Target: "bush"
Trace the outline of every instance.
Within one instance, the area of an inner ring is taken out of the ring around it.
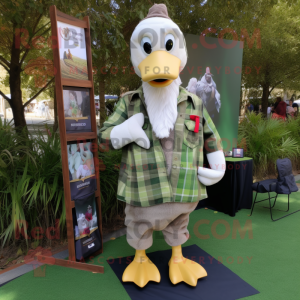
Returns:
[[[60,145],[58,136],[49,131],[43,132],[40,131],[36,132],[34,137],[26,138],[26,135],[17,134],[10,124],[0,122],[0,151],[1,155],[0,192],[0,212],[1,216],[0,231],[1,244],[3,245],[14,240],[14,234],[17,227],[21,220],[26,220],[27,224],[23,223],[24,230],[31,229],[35,227],[41,227],[45,230],[49,227],[55,225],[55,219],[59,217],[62,230],[64,230],[65,222],[65,209],[63,201],[63,185],[60,152]]]
[[[0,239],[3,246],[8,243],[15,242],[14,235],[17,220],[27,220],[29,229],[41,226],[44,230],[50,226],[54,226],[56,218],[60,220],[61,236],[66,237],[65,219],[66,220],[61,162],[60,145],[59,137],[46,127],[45,131],[39,131],[29,138],[23,138],[27,135],[16,134],[10,123],[4,122],[0,121]],[[291,159],[295,168],[300,168],[300,117],[286,122],[270,119],[266,120],[259,114],[250,113],[246,116],[239,126],[238,140],[240,145],[244,144],[246,155],[254,159],[254,177],[261,178],[276,174],[276,159],[287,157]],[[121,159],[121,150],[115,151],[99,152],[101,198],[102,216],[104,221],[110,221],[115,217],[124,212],[124,203],[116,200],[119,171],[119,166]]]
[[[99,152],[99,161],[103,163],[100,165],[100,175],[101,197],[101,204],[102,214],[104,221],[110,221],[115,216],[124,213],[124,203],[117,200],[117,189],[119,173],[119,167],[121,160],[122,150],[114,150],[106,152]],[[104,167],[101,169],[101,165]]]
[[[38,131],[29,136],[17,134],[11,124],[6,122],[2,122],[0,117],[0,230],[0,240],[2,246],[12,242],[16,242],[14,236],[18,220],[25,220],[29,223],[24,229],[28,232],[35,227],[41,227],[44,231],[51,226],[55,226],[55,220],[59,219],[62,239],[66,237],[66,214],[65,210],[61,158],[61,152],[59,136],[46,127],[44,131]],[[121,158],[121,151],[111,151],[104,153],[98,153],[104,167],[100,174],[100,179],[102,210],[102,216],[104,220],[109,220],[123,211],[123,207],[116,198],[118,175],[119,171],[115,165],[119,165]]]
[[[246,148],[245,154],[248,156],[253,158],[254,162],[254,176],[261,179],[270,175],[274,175],[276,172],[276,159],[288,157],[292,160],[294,168],[299,168],[300,138],[300,118],[290,119],[286,122],[273,119],[264,119],[261,114],[256,115],[254,112],[248,114],[239,125],[238,136],[238,142],[240,143],[246,140]]]

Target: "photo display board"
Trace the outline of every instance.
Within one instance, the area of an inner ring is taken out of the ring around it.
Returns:
[[[59,47],[59,53],[61,72],[62,77],[65,78],[88,80],[87,56],[86,49],[85,34],[84,29],[79,27],[70,25],[62,22],[57,22]]]
[[[72,262],[72,268],[101,273],[105,272],[103,266],[90,265],[83,262],[91,256],[95,256],[103,252],[102,225],[99,170],[94,166],[98,166],[98,148],[96,118],[94,97],[90,29],[89,18],[85,17],[81,20],[65,14],[57,10],[55,6],[50,6],[50,12],[53,46],[54,67],[57,71],[55,75],[55,87],[61,144],[62,166],[64,185],[64,196],[66,211],[69,257]],[[64,261],[56,260],[58,265],[67,266]]]
[[[71,142],[67,144],[68,154],[69,174],[69,178],[71,193],[71,200],[83,199],[87,196],[95,193],[96,189],[97,189],[96,182],[94,156],[91,150],[91,142],[81,143],[75,143]],[[76,202],[75,205],[76,208]]]
[[[89,89],[78,88],[70,87],[64,87],[63,91],[64,113],[67,133],[70,133],[80,131],[86,132],[91,130],[91,123],[90,100],[90,96]]]
[[[93,195],[77,201],[75,201],[76,216],[77,220],[77,224],[75,227],[75,245],[76,259],[80,260],[82,257],[86,257],[92,255],[96,251],[98,251],[101,247],[101,241],[98,228],[97,215],[95,196]]]

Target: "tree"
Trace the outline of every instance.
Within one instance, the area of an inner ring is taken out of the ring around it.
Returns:
[[[122,49],[124,46],[124,41],[120,31],[121,25],[121,21],[117,19],[113,12],[113,3],[105,1],[93,1],[91,7],[87,13],[90,16],[92,44],[93,59],[94,73],[94,85],[98,88],[95,88],[95,94],[99,94],[100,110],[99,126],[101,127],[106,118],[105,95],[105,87],[109,79],[110,73],[104,70],[110,65],[111,58],[115,57],[117,49]]]
[[[144,3],[144,1],[116,1],[112,2],[102,1],[94,1],[91,6],[88,12],[91,22],[91,29],[93,56],[93,64],[95,67],[94,82],[98,92],[100,101],[100,119],[99,126],[101,127],[106,117],[105,93],[110,94],[115,94],[120,95],[121,90],[128,90],[128,83],[140,81],[134,76],[130,76],[131,65],[130,60],[129,41],[132,30],[138,24],[140,17],[146,14],[151,4]],[[138,87],[137,83],[134,87]]]
[[[299,1],[295,2],[290,5],[285,2],[281,1],[273,7],[268,18],[262,23],[260,28],[261,40],[261,48],[245,49],[243,61],[243,66],[252,66],[252,72],[249,74],[243,74],[243,80],[246,88],[262,88],[261,101],[263,114],[267,116],[268,99],[274,88],[279,88],[295,90],[300,90],[300,34],[299,30],[300,14],[300,5]],[[259,69],[255,71],[254,66]]]
[[[0,3],[0,9],[1,13],[0,18],[0,63],[8,73],[7,81],[10,88],[11,98],[8,98],[0,89],[0,94],[7,100],[12,109],[16,129],[20,132],[26,127],[26,122],[24,114],[24,107],[37,97],[43,91],[53,83],[54,79],[54,73],[52,59],[52,51],[51,47],[52,43],[49,16],[49,7],[54,4],[61,10],[67,13],[80,11],[88,5],[85,1],[74,1],[68,0],[62,1],[40,0],[42,1],[28,0],[2,0]],[[31,92],[30,99],[23,104],[22,87],[27,89]],[[34,84],[32,84],[32,75],[34,78]]]
[[[203,1],[201,3],[191,0],[180,1],[176,0],[171,2],[165,1],[160,1],[167,5],[170,17],[178,24],[184,34],[188,33],[199,35],[207,28],[215,28],[216,32],[207,32],[206,36],[218,37],[222,29],[230,27],[235,30],[236,33],[240,33],[243,29],[245,34],[249,31],[250,39],[255,28],[259,27],[260,22],[263,22],[268,15],[273,5],[277,3],[277,0],[262,1],[234,0],[229,2],[214,0]],[[121,94],[120,87],[124,88],[124,90],[131,90],[137,87],[141,84],[140,78],[130,72],[131,68],[130,53],[129,45],[132,32],[141,19],[147,15],[149,8],[153,5],[153,1],[125,0],[116,0],[111,8],[112,12],[121,23],[118,29],[122,33],[121,37],[123,37],[126,44],[126,49],[120,47],[117,52],[115,45],[111,44],[110,48],[102,49],[105,54],[105,60],[101,54],[102,67],[106,65],[108,70],[112,67],[117,66],[118,70],[117,74],[113,74],[109,73],[104,76],[99,75],[101,83],[105,82],[104,88],[106,93]],[[232,34],[226,33],[223,38],[232,39],[236,38]],[[101,48],[102,42],[96,44]],[[104,31],[104,35],[108,32]],[[109,40],[109,37],[104,40]],[[103,109],[106,107],[102,105]]]

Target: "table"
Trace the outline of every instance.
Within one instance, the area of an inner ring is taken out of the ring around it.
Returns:
[[[199,202],[199,208],[204,205],[234,217],[238,210],[245,208],[250,210],[252,203],[252,199],[253,191],[252,193],[253,173],[253,159],[248,157],[239,158],[226,157],[226,171],[224,176],[221,181],[211,186],[207,186],[208,198],[203,201],[203,203]]]

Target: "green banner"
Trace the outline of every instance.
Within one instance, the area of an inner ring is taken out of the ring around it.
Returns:
[[[190,34],[185,36],[188,55],[188,61],[180,76],[182,81],[182,86],[201,97],[209,113],[213,120],[222,139],[224,150],[230,150],[236,146],[236,142],[238,131],[239,109],[241,82],[242,66],[243,46],[243,42],[206,37],[205,38]]]

